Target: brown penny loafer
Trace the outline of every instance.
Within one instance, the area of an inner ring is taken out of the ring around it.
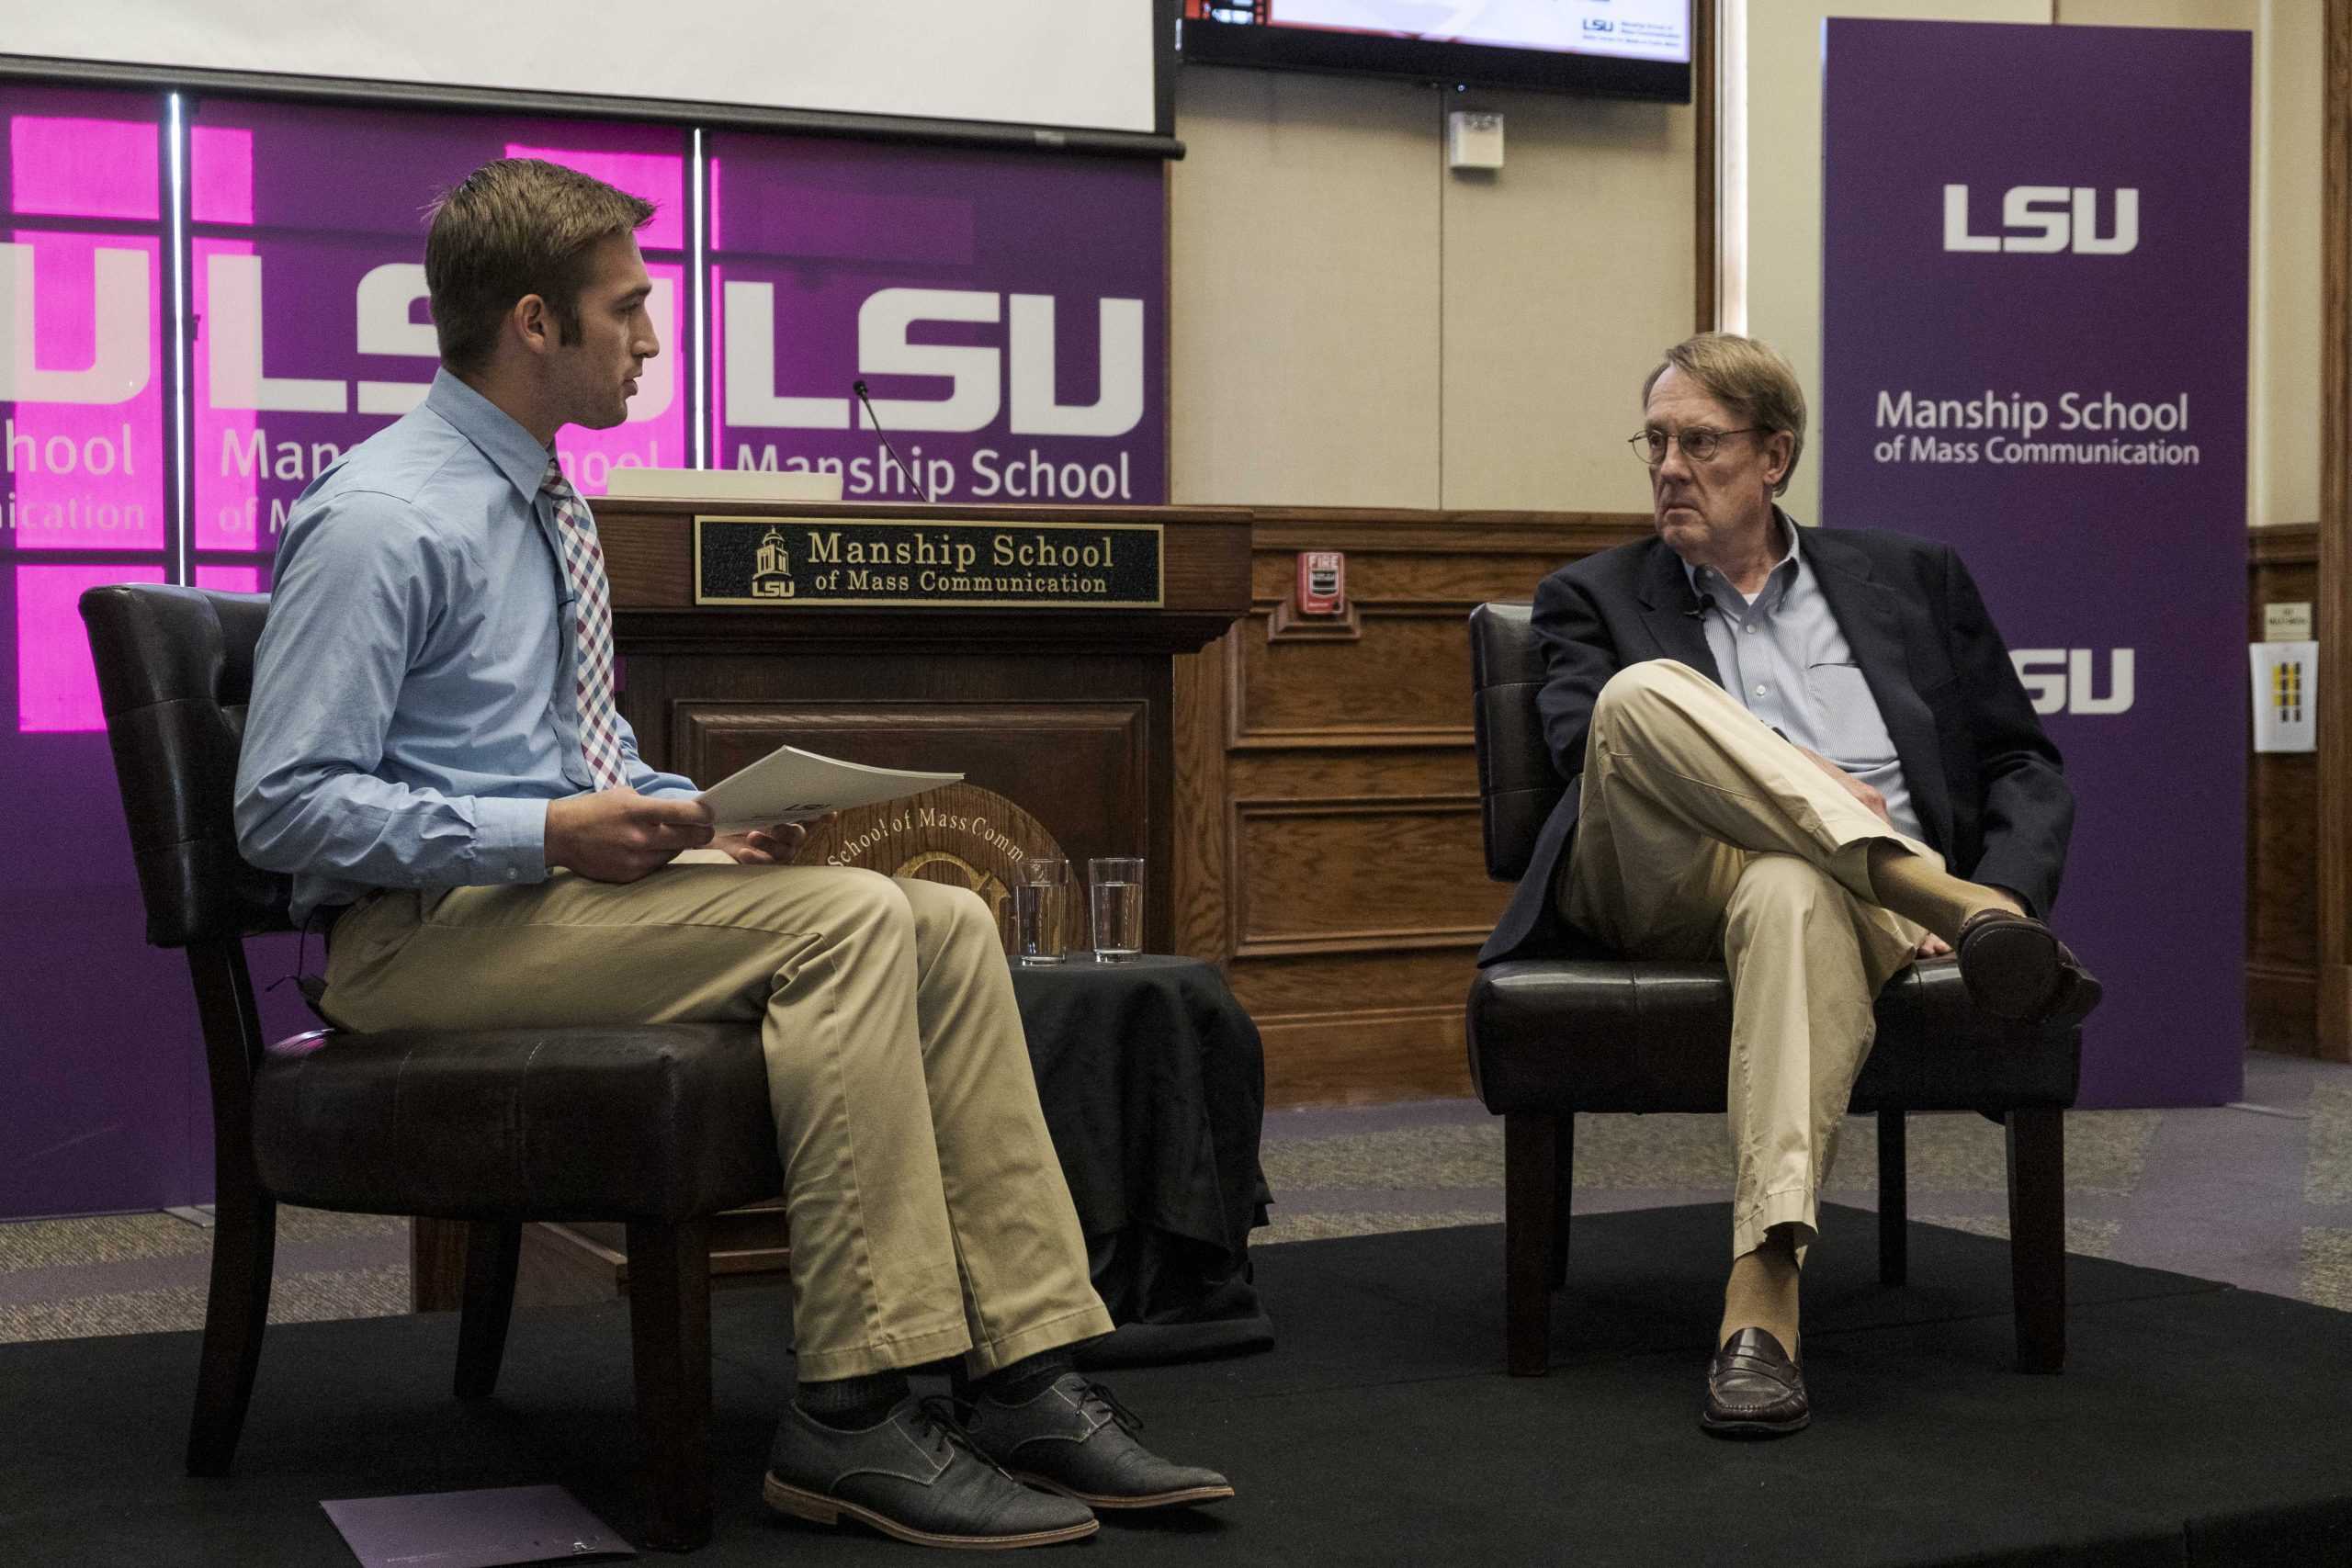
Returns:
[[[2098,1005],[2103,987],[2041,921],[1997,908],[1981,910],[1965,920],[1953,945],[1966,988],[1976,1006],[1994,1016],[2012,1021],[2079,1021]]]
[[[1810,1424],[1809,1400],[1802,1372],[1771,1333],[1760,1327],[1747,1327],[1736,1332],[1715,1354],[1709,1364],[1707,1397],[1700,1422],[1704,1431],[1732,1437],[1773,1437],[1794,1433]]]

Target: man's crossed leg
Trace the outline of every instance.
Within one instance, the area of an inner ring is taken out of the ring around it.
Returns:
[[[1707,677],[1679,661],[1637,663],[1613,677],[1596,700],[1588,735],[1578,828],[1555,897],[1568,921],[1622,952],[1643,957],[1724,961],[1734,994],[1726,1101],[1735,1163],[1733,1259],[1703,1422],[1715,1431],[1794,1431],[1810,1417],[1798,1361],[1800,1263],[1815,1233],[1818,1191],[1833,1162],[1838,1128],[1875,1033],[1874,998],[1931,935],[1959,950],[1972,995],[1991,1011],[2019,1019],[2095,1005],[2098,986],[2009,893],[1950,874],[1937,852],[1895,829],[1820,762],[1771,730]]]

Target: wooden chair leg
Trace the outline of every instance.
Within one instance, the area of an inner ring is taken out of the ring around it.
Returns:
[[[1556,1165],[1560,1145],[1559,1117],[1510,1111],[1505,1115],[1506,1344],[1508,1371],[1514,1376],[1544,1376],[1548,1371],[1552,1259],[1557,1228],[1559,1190]]]
[[[711,1532],[712,1494],[708,1446],[711,1387],[709,1328],[709,1224],[698,1218],[673,1224],[632,1221],[627,1230],[632,1342],[638,1416],[647,1459],[649,1496],[643,1544],[660,1550],[688,1552],[707,1542]]]
[[[1905,1140],[1906,1125],[1905,1111],[1883,1111],[1878,1115],[1879,1263],[1883,1287],[1903,1286],[1907,1280],[1907,1171]]]
[[[2011,1111],[2007,1117],[2008,1188],[2015,1321],[2020,1371],[2054,1373],[2062,1370],[2065,1356],[2066,1312],[2063,1112],[2052,1107]]]
[[[1546,1280],[1551,1290],[1557,1291],[1565,1286],[1569,1250],[1572,1207],[1573,1153],[1575,1125],[1573,1113],[1557,1118],[1554,1173],[1554,1222]]]
[[[494,1393],[510,1324],[519,1258],[521,1223],[509,1221],[474,1221],[468,1225],[464,1289],[454,1391],[460,1399],[485,1398]]]
[[[274,1269],[276,1203],[257,1184],[249,1170],[218,1172],[209,1291],[197,1393],[187,1453],[187,1469],[192,1476],[223,1476],[229,1472],[249,1403],[266,1325]]]

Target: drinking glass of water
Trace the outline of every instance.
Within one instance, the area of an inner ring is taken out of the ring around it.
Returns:
[[[1071,892],[1068,861],[1059,858],[1031,856],[1016,868],[1010,890],[1013,919],[1012,956],[1023,966],[1060,964],[1066,950]]]
[[[1141,953],[1144,918],[1144,860],[1139,857],[1098,857],[1088,862],[1093,951],[1099,962],[1118,963],[1135,959]]]

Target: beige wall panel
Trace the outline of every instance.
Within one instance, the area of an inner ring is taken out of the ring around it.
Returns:
[[[2256,123],[2249,515],[2254,525],[2309,522],[2319,517],[2321,423],[2322,168],[2324,118],[2324,0],[2264,0],[2255,44]]]
[[[2254,30],[2262,0],[2055,0],[2053,20],[2063,25],[2168,28],[2196,28]]]
[[[1498,171],[1443,175],[1443,505],[1450,508],[1647,509],[1647,480],[1622,441],[1639,426],[1638,385],[1662,352],[1693,328],[1694,111],[1686,106],[1487,94],[1469,105],[1506,113],[1506,166]]]
[[[1189,154],[1170,167],[1171,494],[1179,503],[1439,505],[1439,164],[1435,95],[1415,85],[1196,67],[1180,73],[1176,130]]]
[[[1744,0],[1748,198],[1747,232],[1748,332],[1778,347],[1792,361],[1816,408],[1821,380],[1821,136],[1823,21],[1829,16],[2030,23],[2051,21],[2051,0]],[[1807,459],[1794,475],[1782,503],[1802,521],[1838,523],[1819,513],[1819,463]],[[1820,451],[1835,433],[1816,429],[1812,450]],[[1890,520],[1844,519],[1846,526]]]

